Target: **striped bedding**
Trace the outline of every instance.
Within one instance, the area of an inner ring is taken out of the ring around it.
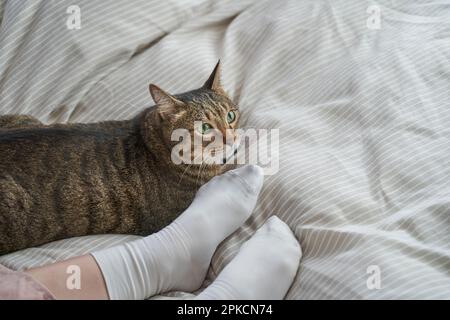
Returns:
[[[28,113],[47,123],[71,121],[80,122],[129,118],[151,103],[147,85],[152,82],[171,92],[181,92],[200,86],[220,56],[223,63],[223,85],[241,106],[244,128],[280,129],[279,171],[268,177],[253,216],[240,230],[226,240],[215,254],[205,285],[214,278],[236,253],[240,245],[271,215],[275,214],[290,225],[303,249],[303,256],[297,276],[288,294],[287,299],[450,299],[450,4],[440,1],[354,1],[282,0],[208,1],[204,0],[168,1],[134,0],[94,1],[0,0],[0,114]],[[0,257],[0,263],[15,269],[29,268],[135,239],[125,235],[101,235],[64,240]],[[72,27],[67,8],[76,3],[80,10],[80,29]],[[160,298],[191,296],[177,292]]]

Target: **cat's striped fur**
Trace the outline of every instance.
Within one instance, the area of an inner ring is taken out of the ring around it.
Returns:
[[[153,85],[150,90],[157,106],[148,108],[131,120],[102,122],[89,124],[57,124],[45,126],[30,116],[4,116],[0,118],[0,255],[21,249],[68,237],[106,233],[126,233],[144,235],[157,231],[168,224],[188,206],[201,185],[224,170],[223,165],[175,165],[169,156],[174,142],[170,142],[170,133],[177,128],[188,128],[192,133],[193,120],[214,122],[218,129],[235,128],[237,121],[231,127],[223,120],[228,110],[237,109],[220,86],[220,64],[202,88],[184,94],[172,96]]]

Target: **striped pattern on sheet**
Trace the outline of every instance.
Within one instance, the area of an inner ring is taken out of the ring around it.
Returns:
[[[204,0],[172,2],[143,0],[129,1],[67,1],[25,0],[4,2],[4,12],[0,32],[0,113],[29,113],[48,123],[70,121],[81,122],[128,118],[152,103],[147,89],[150,81],[171,92],[181,92],[200,86],[219,57],[223,60],[223,84],[241,107],[245,128],[280,129],[280,165],[278,173],[268,176],[254,215],[240,230],[224,242],[215,254],[206,284],[215,277],[236,253],[242,243],[271,215],[275,214],[290,225],[304,250],[298,274],[288,294],[287,299],[333,299],[450,298],[450,5],[440,1],[378,1],[374,8],[372,1],[258,0],[209,2]],[[132,240],[133,236],[106,235],[70,239],[0,257],[0,263],[12,268],[21,269],[44,264]],[[66,28],[67,8],[75,3],[81,8],[81,30],[70,30]],[[373,288],[373,276],[379,271],[380,288]],[[381,14],[378,30],[377,11]]]

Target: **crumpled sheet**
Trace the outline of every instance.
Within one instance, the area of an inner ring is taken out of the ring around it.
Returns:
[[[186,91],[202,85],[219,57],[223,64],[223,85],[241,107],[243,127],[250,128],[278,129],[280,137],[278,173],[268,176],[254,214],[241,229],[223,243],[215,254],[206,284],[214,278],[236,253],[240,246],[270,215],[275,214],[290,225],[302,246],[303,256],[297,276],[286,299],[333,299],[450,298],[450,5],[437,1],[378,1],[375,8],[371,1],[248,0],[244,1],[103,1],[79,0],[81,29],[67,29],[69,1],[5,1],[0,34],[0,113],[28,113],[47,123],[71,121],[81,122],[129,118],[152,103],[147,84],[154,83],[173,93]],[[0,257],[0,263],[21,270],[134,239],[130,236],[107,235],[70,239]]]

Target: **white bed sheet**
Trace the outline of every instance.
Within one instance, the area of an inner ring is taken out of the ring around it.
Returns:
[[[83,121],[129,118],[151,103],[147,87],[152,82],[171,92],[180,92],[199,87],[219,57],[223,63],[223,84],[241,107],[244,127],[280,129],[280,168],[277,174],[268,176],[254,215],[245,226],[223,243],[214,257],[208,279],[212,280],[235,254],[241,245],[270,215],[275,214],[290,225],[304,250],[301,266],[287,299],[450,298],[450,5],[439,1],[388,1],[378,1],[377,7],[370,7],[372,1],[310,1],[306,0],[210,2],[204,1],[184,1],[175,3],[143,0],[110,2],[80,0],[81,30],[68,30],[65,25],[69,1],[35,1],[6,1],[0,33],[0,113],[29,113],[46,122]],[[70,239],[0,257],[0,262],[17,270],[39,265],[134,239],[130,236],[106,235]],[[380,288],[373,288],[371,278],[379,270]],[[380,12],[380,29],[376,29],[376,12]]]

